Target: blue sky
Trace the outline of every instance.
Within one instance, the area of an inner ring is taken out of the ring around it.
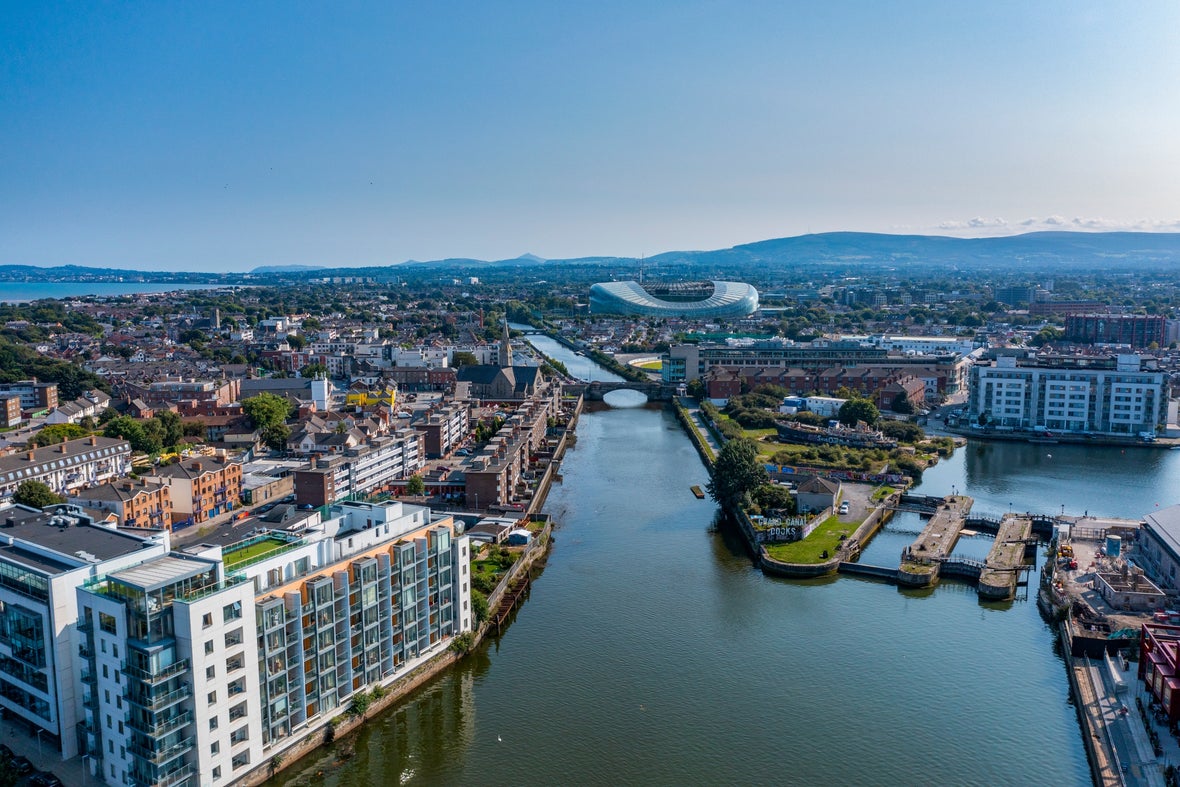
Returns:
[[[364,265],[446,257],[645,255],[673,249],[712,248],[808,232],[851,230],[979,235],[1048,228],[1180,230],[1180,4],[1069,2],[916,3],[658,2],[216,3],[13,3],[0,4],[0,264],[76,264],[158,269],[237,270],[272,264]]]

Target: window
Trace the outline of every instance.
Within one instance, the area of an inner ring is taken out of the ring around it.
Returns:
[[[206,677],[211,680],[215,678],[216,671],[215,666],[211,665],[206,668]]]
[[[214,644],[212,640],[204,642],[204,648],[205,654],[209,655],[213,653],[214,649]]]
[[[231,744],[235,744],[240,743],[249,739],[249,732],[248,725],[243,725],[243,726],[234,731],[231,735]]]
[[[225,634],[225,645],[227,648],[242,644],[244,638],[243,635],[243,630],[240,628]]]
[[[216,704],[217,698],[216,690],[207,694],[207,701],[210,706]]]
[[[202,628],[208,628],[212,626],[213,620],[212,613],[205,613],[202,618]]]
[[[216,715],[209,719],[209,729],[213,730],[217,729],[219,725],[219,721]]]
[[[215,780],[219,780],[221,777],[221,766],[215,766],[212,770],[212,778]]]
[[[247,712],[247,704],[245,701],[230,709],[229,717],[231,721],[236,720],[245,716]]]
[[[242,605],[240,601],[238,601],[223,607],[223,621],[226,622],[243,617],[242,616]]]
[[[210,744],[210,753],[213,755],[218,755],[220,749],[218,741],[215,741]]]

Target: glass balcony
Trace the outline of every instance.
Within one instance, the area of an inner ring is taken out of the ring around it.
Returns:
[[[153,673],[132,665],[125,665],[122,671],[131,678],[153,685],[160,683],[187,671],[190,662],[186,659],[182,659]]]
[[[128,724],[132,729],[152,738],[159,738],[192,723],[192,712],[186,711],[178,715],[158,722],[153,725],[129,719]]]
[[[181,783],[194,775],[196,771],[195,767],[192,763],[187,763],[180,768],[160,775],[154,783],[155,787],[170,787]]]
[[[142,693],[138,695],[132,695],[128,697],[130,702],[150,711],[156,712],[164,709],[191,696],[191,687],[187,684],[182,684],[179,688],[159,696],[154,696],[149,693]]]
[[[194,746],[194,740],[191,736],[183,739],[179,742],[163,750],[155,751],[133,744],[128,747],[128,751],[135,757],[159,765],[166,763],[192,750]]]

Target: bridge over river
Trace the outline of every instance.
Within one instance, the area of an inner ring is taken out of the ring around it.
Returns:
[[[657,381],[644,382],[624,381],[593,381],[587,382],[566,384],[563,390],[575,394],[582,394],[587,401],[595,401],[602,400],[605,395],[614,391],[623,390],[637,391],[646,395],[649,400],[656,401],[673,401],[678,394],[679,385],[674,383],[665,383]]]

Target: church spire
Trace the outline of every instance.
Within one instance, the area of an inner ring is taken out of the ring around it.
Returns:
[[[509,328],[507,319],[505,317],[504,324],[504,333],[499,354],[499,365],[503,368],[510,368],[514,365],[513,360],[512,351]]]

